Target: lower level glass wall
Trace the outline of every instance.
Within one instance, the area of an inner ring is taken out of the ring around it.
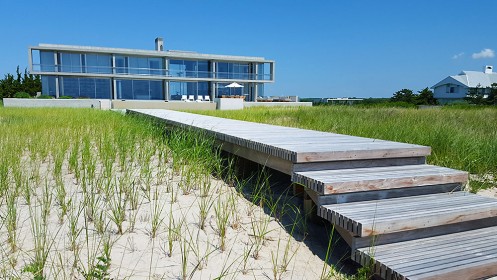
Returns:
[[[85,78],[73,77],[59,77],[59,96],[69,96],[75,98],[111,99],[111,80],[109,79]]]
[[[237,83],[243,87],[226,87],[231,83],[216,83],[216,95],[214,95],[218,98],[225,96],[245,96],[245,100],[249,101],[250,93],[251,89],[249,83]]]
[[[43,76],[41,77],[42,85],[42,94],[45,95],[56,97],[56,77],[54,76]]]
[[[124,99],[147,100],[164,100],[163,87],[163,82],[160,80],[129,80],[121,79],[116,81],[116,85],[117,99]]]
[[[170,100],[180,100],[184,97],[189,99],[192,96],[194,100],[197,100],[200,95],[204,101],[206,96],[210,96],[209,87],[210,82],[188,82],[170,81],[169,86]]]

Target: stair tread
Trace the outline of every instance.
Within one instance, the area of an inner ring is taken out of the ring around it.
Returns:
[[[384,279],[474,279],[497,274],[497,227],[489,227],[462,232],[383,245],[374,246],[357,249],[354,258],[363,265],[367,265],[373,258],[375,269]]]
[[[293,182],[303,185],[323,195],[367,191],[399,188],[443,184],[458,183],[465,184],[468,179],[468,172],[430,165],[421,164],[419,165],[410,165],[379,167],[313,171],[295,172],[292,177]]]
[[[461,191],[452,193],[443,193],[396,198],[327,205],[322,205],[320,213],[329,221],[361,237],[437,226],[493,217],[497,217],[497,200]]]

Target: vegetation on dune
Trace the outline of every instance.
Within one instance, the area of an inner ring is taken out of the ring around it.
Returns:
[[[243,179],[236,177],[234,160],[221,157],[213,139],[203,134],[185,130],[166,129],[159,123],[143,117],[125,116],[114,112],[86,109],[38,109],[0,108],[0,217],[0,239],[6,241],[0,244],[0,278],[69,279],[120,279],[137,277],[160,279],[184,279],[259,278],[270,274],[276,279],[289,277],[318,278],[319,269],[324,265],[322,279],[341,277],[332,266],[318,258],[312,263],[314,269],[295,271],[296,263],[308,263],[313,254],[297,254],[304,247],[292,235],[304,239],[307,233],[306,219],[298,207],[288,201],[292,195],[273,193],[266,174],[261,172]]]
[[[393,108],[350,106],[317,106],[315,107],[285,108],[266,108],[262,107],[246,109],[241,111],[217,111],[201,112],[204,114],[235,119],[324,131],[336,133],[431,146],[432,154],[428,158],[429,163],[468,171],[481,176],[497,175],[497,130],[494,125],[497,121],[497,108],[487,107],[481,107],[469,110],[467,108],[449,107],[419,110],[412,108]]]

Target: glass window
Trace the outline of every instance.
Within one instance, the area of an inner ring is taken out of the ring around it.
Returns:
[[[91,78],[80,78],[79,81],[80,85],[80,89],[79,96],[76,97],[83,98],[95,98],[95,79]]]
[[[150,74],[153,75],[162,75],[163,63],[163,62],[162,58],[149,58],[149,62]]]
[[[41,71],[50,72],[54,72],[55,70],[55,65],[54,52],[50,51],[40,51],[40,69]]]
[[[47,95],[55,97],[56,95],[56,78],[53,76],[43,76],[41,77],[42,85],[42,93],[43,95]]]
[[[109,79],[95,79],[95,85],[96,89],[95,94],[95,98],[104,99],[111,99],[111,80]]]
[[[95,54],[87,54],[86,57],[86,72],[89,73],[99,73],[98,62],[98,56]]]
[[[163,90],[162,81],[148,80],[116,80],[117,99],[125,99],[150,100],[164,100],[163,95]]]
[[[142,75],[145,74],[149,74],[148,63],[148,59],[144,57],[129,57],[129,73],[134,74]]]
[[[117,98],[120,99],[133,99],[133,95],[132,80],[116,80],[116,84]]]
[[[112,72],[111,69],[111,62],[112,58],[111,55],[90,54],[86,54],[86,72],[89,73],[98,73],[109,74]]]
[[[120,56],[116,56],[115,59],[115,63],[116,73],[121,74],[129,73],[128,72],[128,57]]]
[[[164,100],[163,89],[163,82],[161,81],[150,81],[150,99],[153,100]]]
[[[186,87],[186,83],[184,82],[178,82],[173,81],[169,82],[169,87],[170,99],[173,100],[181,100],[182,95],[187,95]]]
[[[209,82],[198,82],[198,87],[197,96],[202,96],[205,100],[205,96],[209,96]]]
[[[64,72],[77,73],[81,73],[82,71],[81,54],[73,53],[60,53],[59,55],[59,59],[60,71]]]
[[[197,75],[197,62],[195,61],[191,61],[185,60],[184,62],[186,73],[186,77],[196,77]]]
[[[94,98],[109,99],[111,96],[111,79],[102,79],[75,77],[60,77],[60,96],[70,96],[74,98]]]
[[[170,60],[169,63],[169,75],[173,77],[183,77],[185,76],[185,72],[186,70],[182,60]]]
[[[258,84],[256,85],[258,94],[257,98],[258,97],[263,97],[264,95],[264,84],[260,83],[262,84]]]
[[[79,96],[79,83],[78,78],[68,77],[61,77],[60,80],[60,96],[70,96],[74,98],[80,97]]]
[[[217,64],[216,70],[217,74],[217,78],[224,79],[228,79],[229,77],[229,63],[219,62]]]
[[[149,81],[145,80],[133,80],[133,99],[137,99],[146,100],[150,99],[149,90]]]
[[[170,100],[181,100],[183,94],[188,98],[191,95],[193,95],[195,100],[200,96],[204,97],[210,94],[210,82],[188,82],[170,81],[169,86]]]
[[[198,61],[198,77],[201,78],[208,78],[210,77],[209,68],[209,61]]]
[[[228,96],[237,95],[242,96],[240,95],[245,95],[247,99],[247,97],[250,89],[248,83],[242,83],[240,84],[244,87],[234,87],[230,88],[226,87],[229,83],[216,83],[216,92],[215,97],[221,97],[224,95]]]

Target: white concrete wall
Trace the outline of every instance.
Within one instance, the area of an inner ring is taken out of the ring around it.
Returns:
[[[157,109],[180,110],[216,110],[216,104],[208,102],[194,102],[172,101],[167,102],[163,101],[134,100],[128,100],[124,101],[120,100],[112,100],[112,109]]]
[[[217,104],[217,109],[220,110],[240,110],[244,108],[244,100],[240,98],[216,98],[215,101]]]
[[[4,107],[26,107],[30,108],[41,107],[54,107],[77,108],[92,108],[101,109],[100,101],[95,99],[34,99],[12,98],[3,98]]]

